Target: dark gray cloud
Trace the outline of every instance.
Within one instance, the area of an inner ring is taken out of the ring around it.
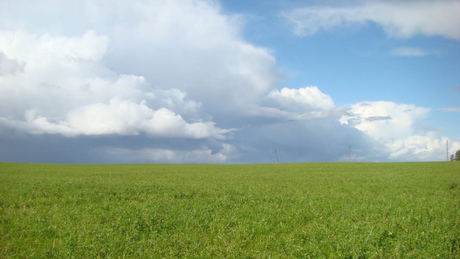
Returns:
[[[254,125],[248,126],[236,132],[232,139],[225,142],[209,139],[176,139],[152,138],[146,135],[134,136],[89,136],[69,137],[48,134],[38,135],[27,134],[10,130],[4,130],[0,136],[0,161],[21,162],[59,163],[140,163],[163,162],[175,162],[198,163],[202,162],[223,163],[268,163],[273,162],[273,155],[276,150],[280,162],[346,161],[348,160],[348,146],[352,146],[353,161],[380,161],[385,159],[385,148],[358,130],[328,119],[318,119],[307,121],[293,121]]]
[[[100,138],[97,142],[94,139],[82,137],[78,138],[69,138],[58,135],[31,135],[4,129],[0,136],[0,161],[13,162],[40,163],[92,163],[117,162],[109,159],[105,160],[98,156],[94,156],[92,150],[104,143]]]
[[[249,162],[255,161],[263,163],[272,161],[274,152],[276,151],[280,162],[301,162],[324,161],[348,161],[348,149],[351,144],[353,151],[353,157],[355,161],[384,160],[385,156],[386,148],[377,142],[368,137],[360,131],[352,127],[345,125],[341,125],[337,120],[325,119],[314,119],[316,120],[296,121],[291,121],[248,126],[235,134],[234,144],[241,152],[238,160]]]

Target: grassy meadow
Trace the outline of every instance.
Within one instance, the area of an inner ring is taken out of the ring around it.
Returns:
[[[426,163],[309,163],[287,164],[233,165],[62,165],[0,163],[0,258],[270,258],[460,258],[460,162],[430,162]]]

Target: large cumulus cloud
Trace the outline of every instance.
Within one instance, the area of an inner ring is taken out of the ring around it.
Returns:
[[[115,134],[122,135],[131,135],[143,132],[153,136],[197,138],[222,137],[226,131],[215,127],[213,122],[187,122],[172,110],[176,105],[187,109],[192,113],[199,108],[199,103],[185,99],[185,94],[175,89],[165,91],[152,88],[143,76],[117,74],[101,64],[101,60],[107,52],[108,37],[98,35],[93,31],[89,31],[80,37],[52,37],[48,35],[34,36],[23,32],[1,33],[3,56],[7,57],[7,63],[23,64],[23,70],[5,75],[0,78],[1,89],[4,94],[0,98],[1,105],[0,122],[6,125],[35,134],[47,133],[52,134],[61,134],[66,136]],[[166,94],[170,96],[169,103],[164,103]],[[162,96],[161,100],[157,102],[157,96]]]

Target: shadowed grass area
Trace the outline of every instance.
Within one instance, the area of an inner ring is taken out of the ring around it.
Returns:
[[[434,162],[430,163],[326,163],[239,165],[60,165],[0,163],[0,258],[116,258],[121,257],[184,258],[212,258],[219,257],[242,258],[431,258],[458,258],[460,254],[460,162]]]

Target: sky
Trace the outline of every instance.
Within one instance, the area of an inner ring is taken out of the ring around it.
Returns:
[[[96,1],[4,0],[0,2],[0,162],[67,163],[249,163],[347,161],[382,162],[417,161],[443,161],[460,147],[460,0],[365,1],[273,0],[256,1],[234,0],[100,0]]]

